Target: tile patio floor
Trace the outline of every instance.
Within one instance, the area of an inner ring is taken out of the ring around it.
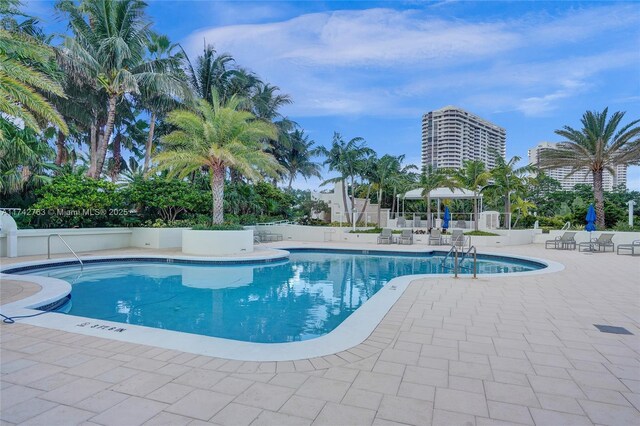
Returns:
[[[319,358],[284,362],[247,362],[226,360],[19,324],[0,326],[1,363],[0,424],[5,425],[184,425],[431,425],[640,425],[640,258],[609,253],[588,254],[568,251],[545,250],[539,245],[502,248],[504,252],[546,258],[565,264],[564,272],[513,278],[454,279],[446,277],[414,281],[365,342],[345,352]],[[635,335],[605,334],[593,327],[593,323],[625,327]],[[20,297],[15,290],[2,297]]]

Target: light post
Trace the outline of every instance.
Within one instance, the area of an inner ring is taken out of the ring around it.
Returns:
[[[634,217],[633,210],[636,203],[634,200],[630,200],[627,204],[628,204],[628,223],[630,227],[633,227],[633,215]]]
[[[354,208],[352,212],[352,220],[353,230],[355,233],[356,229],[356,223],[357,213],[357,209]]]

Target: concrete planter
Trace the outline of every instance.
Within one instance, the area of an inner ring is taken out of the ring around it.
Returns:
[[[223,256],[253,252],[253,230],[240,230],[236,231],[224,230],[217,231],[211,230],[182,230],[182,252],[188,254],[210,256]]]

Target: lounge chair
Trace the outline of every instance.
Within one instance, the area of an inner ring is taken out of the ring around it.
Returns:
[[[566,249],[573,250],[576,248],[576,242],[574,238],[577,232],[566,232],[561,236],[557,237],[554,239],[545,241],[545,248],[562,249],[562,250]]]
[[[612,233],[604,233],[596,238],[592,238],[589,242],[583,242],[579,243],[579,251],[606,251],[607,247],[611,247],[611,251],[613,252],[615,247],[612,241],[614,234]]]
[[[451,245],[460,248],[464,248],[467,243],[468,238],[465,236],[462,230],[453,230],[451,236]]]
[[[443,244],[443,240],[441,232],[439,229],[433,228],[429,236],[428,240],[428,244],[431,245],[441,245]]]
[[[632,243],[628,244],[618,244],[617,249],[617,254],[619,255],[621,251],[629,251],[631,255],[631,256],[640,255],[640,240],[634,240]]]
[[[403,229],[398,241],[399,244],[406,244],[410,245],[413,244],[413,230],[411,229]]]
[[[378,237],[377,242],[379,244],[389,244],[393,243],[393,237],[392,230],[389,228],[384,228],[381,233]]]

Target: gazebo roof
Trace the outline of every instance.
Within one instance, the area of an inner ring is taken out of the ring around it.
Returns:
[[[482,198],[482,194],[474,195],[475,194],[471,191],[463,189],[455,189],[452,191],[448,188],[438,188],[431,191],[429,196],[433,199],[467,199]],[[403,198],[407,200],[412,200],[423,199],[422,193],[422,189],[419,188],[409,191],[403,195],[399,193],[398,198]]]

